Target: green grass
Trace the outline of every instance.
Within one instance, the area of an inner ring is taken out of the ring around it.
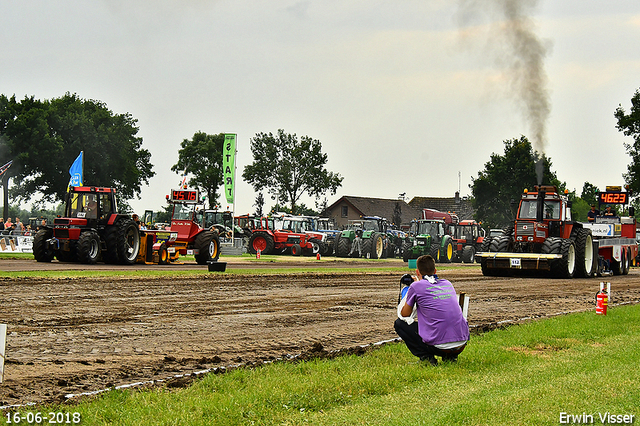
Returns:
[[[547,319],[474,336],[456,364],[441,363],[436,367],[419,364],[402,343],[386,345],[360,356],[342,356],[332,360],[319,359],[300,363],[276,363],[252,369],[241,369],[218,375],[210,374],[194,382],[189,388],[177,390],[170,389],[110,391],[91,401],[83,402],[76,406],[58,406],[35,409],[41,411],[81,412],[82,424],[149,425],[292,425],[305,424],[328,425],[557,425],[562,412],[576,415],[591,414],[599,425],[598,413],[625,414],[640,416],[640,371],[637,367],[640,360],[640,305],[611,308],[607,316],[598,316],[593,311]]]

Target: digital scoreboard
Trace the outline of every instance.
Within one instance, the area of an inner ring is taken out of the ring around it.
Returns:
[[[170,201],[182,202],[189,203],[196,203],[199,201],[198,192],[197,190],[172,190],[171,192]]]
[[[627,204],[629,201],[629,196],[627,192],[598,192],[598,198],[599,204]]]

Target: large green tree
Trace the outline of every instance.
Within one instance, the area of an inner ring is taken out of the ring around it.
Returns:
[[[632,161],[627,168],[627,172],[624,176],[626,183],[634,193],[640,192],[640,89],[637,89],[631,100],[631,108],[628,114],[620,104],[613,114],[617,120],[617,129],[625,134],[625,136],[630,136],[634,139],[632,144],[628,143],[624,144],[627,152],[631,157]]]
[[[537,183],[536,162],[542,160],[543,168],[543,185],[556,185],[559,190],[564,190],[564,185],[559,182],[555,173],[550,171],[551,161],[543,154],[539,154],[533,150],[531,144],[526,137],[521,135],[520,139],[504,140],[504,155],[492,153],[490,160],[485,165],[485,169],[479,172],[477,178],[472,178],[471,188],[473,197],[473,204],[476,211],[474,218],[489,227],[503,227],[512,223],[515,217],[517,205],[512,203],[520,199],[524,189],[532,190]]]
[[[208,206],[211,210],[215,207],[219,196],[218,189],[223,183],[222,156],[222,152],[225,138],[225,134],[210,135],[203,132],[196,132],[191,140],[184,139],[178,152],[179,157],[177,163],[172,166],[171,170],[180,174],[186,173],[191,175],[188,184],[190,187],[195,188],[206,194]]]
[[[137,121],[129,114],[115,114],[101,101],[80,99],[77,95],[68,93],[61,97],[48,100],[40,100],[27,96],[21,101],[0,94],[0,162],[15,160],[9,172],[13,183],[10,193],[17,201],[51,202],[64,200],[70,177],[68,170],[80,152],[84,151],[84,185],[116,187],[120,200],[125,202],[139,196],[141,184],[147,183],[153,175],[150,152],[142,147],[142,138],[138,137]],[[33,199],[34,193],[39,193],[43,196],[38,200]]]
[[[266,189],[273,199],[278,198],[278,203],[289,203],[292,213],[298,213],[297,203],[304,193],[318,198],[328,192],[333,196],[344,178],[337,174],[326,170],[327,154],[322,153],[320,141],[307,136],[298,137],[294,134],[287,134],[280,128],[276,135],[259,133],[252,139],[250,145],[254,160],[252,164],[248,165],[244,168],[243,175],[244,180],[251,184],[256,192]]]

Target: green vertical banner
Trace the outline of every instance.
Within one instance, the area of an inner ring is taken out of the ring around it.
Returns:
[[[236,134],[225,134],[225,137],[223,149],[223,176],[225,192],[225,195],[227,202],[233,204],[234,202],[235,191],[234,187],[235,175],[235,166],[236,144]]]

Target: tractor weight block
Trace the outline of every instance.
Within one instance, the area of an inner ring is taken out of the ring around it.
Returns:
[[[227,262],[207,261],[208,267],[208,271],[211,272],[225,272],[226,270]]]

